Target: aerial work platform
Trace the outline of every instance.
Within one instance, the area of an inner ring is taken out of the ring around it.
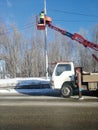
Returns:
[[[44,18],[44,23],[40,23],[40,18],[38,16],[36,19],[37,29],[40,30],[45,30],[47,24],[52,23],[52,19],[50,17],[46,16]]]

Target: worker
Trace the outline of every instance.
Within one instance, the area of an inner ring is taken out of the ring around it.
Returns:
[[[43,10],[40,14],[40,24],[44,24],[44,17],[45,15]]]

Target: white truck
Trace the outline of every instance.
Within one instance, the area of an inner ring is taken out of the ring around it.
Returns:
[[[82,90],[79,91],[82,91],[84,89],[93,90],[97,90],[98,88],[98,73],[86,73],[84,74],[81,70],[80,74],[79,72],[80,76],[79,78],[78,75],[79,77],[78,73],[76,71],[78,70],[74,68],[74,66],[73,62],[61,62],[57,63],[54,69],[51,79],[51,87],[52,89],[56,89],[60,90],[62,96],[65,97],[71,97],[69,96],[73,95],[73,90],[77,89],[77,88]],[[80,87],[79,85],[80,83]],[[82,79],[79,79],[80,78]]]
[[[61,93],[64,97],[68,97],[72,95],[73,91],[73,89],[77,88],[78,87],[79,87],[79,91],[81,91],[81,88],[82,90],[84,85],[87,89],[91,90],[89,89],[96,90],[98,89],[98,73],[93,73],[89,74],[91,73],[84,75],[81,70],[81,72],[78,71],[80,70],[78,67],[77,71],[74,70],[74,66],[72,62],[67,62],[63,63],[64,62],[60,63],[56,63],[58,64],[56,65],[52,76],[51,83],[52,88],[57,89],[58,89],[62,92]],[[77,42],[82,45],[86,48],[90,48],[96,51],[98,51],[98,44],[96,44],[87,40],[82,36],[80,34],[76,33],[73,34],[69,32],[66,30],[64,30],[53,25],[52,24],[52,19],[49,17],[45,15],[44,18],[44,23],[42,24],[39,23],[37,19],[37,29],[40,30],[45,30],[47,24],[48,26],[48,27],[56,31],[61,33],[61,34],[66,36]],[[92,56],[98,63],[98,57],[94,54],[92,54]]]

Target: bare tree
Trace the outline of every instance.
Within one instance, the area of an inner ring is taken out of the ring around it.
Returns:
[[[33,21],[34,27],[33,25],[32,31],[28,31],[28,34],[22,33],[21,32],[16,26],[15,24],[12,24],[11,31],[9,31],[4,23],[0,21],[0,59],[4,60],[6,65],[6,73],[10,74],[11,77],[19,77],[17,76],[26,77],[45,76],[45,39],[44,41],[45,36],[45,32],[43,31],[37,31],[35,22]],[[75,64],[79,66],[81,66],[87,71],[98,71],[98,63],[91,58],[91,55],[89,51],[84,47],[78,43],[74,41],[73,41],[65,36],[64,36],[57,32],[53,31],[52,32],[47,32],[50,34],[47,36],[52,37],[48,43],[48,51],[49,63],[53,62],[62,61],[74,61]],[[93,41],[97,44],[98,44],[98,25],[96,25],[94,29],[92,37],[93,37]],[[85,37],[87,38],[88,32],[85,30],[82,29],[78,32],[81,34]],[[97,54],[96,52],[93,53]],[[94,52],[92,51],[91,51],[92,53]]]
[[[94,43],[97,44],[98,44],[98,26],[97,24],[94,28],[92,37],[94,38],[92,38]],[[98,62],[96,61],[94,61],[96,60],[92,58],[92,62],[91,63],[93,69],[93,73],[94,72],[98,71]],[[98,52],[96,51],[92,51],[92,53],[94,53],[98,58]]]

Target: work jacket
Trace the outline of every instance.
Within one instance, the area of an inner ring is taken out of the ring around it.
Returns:
[[[44,13],[41,13],[40,16],[41,19],[44,19]]]

